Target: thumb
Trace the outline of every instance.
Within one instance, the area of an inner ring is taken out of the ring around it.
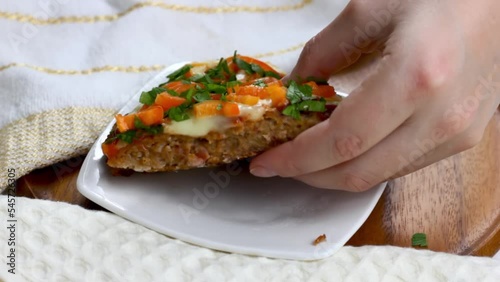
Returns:
[[[284,80],[301,80],[310,78],[327,79],[333,74],[355,63],[363,54],[372,52],[379,44],[384,39],[390,34],[392,27],[392,15],[380,2],[386,1],[373,1],[374,3],[367,1],[361,4],[361,1],[351,1],[336,19],[319,33],[307,42],[300,55],[298,62],[290,74]]]

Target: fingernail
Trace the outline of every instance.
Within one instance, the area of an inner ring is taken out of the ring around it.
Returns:
[[[258,166],[251,169],[250,172],[252,174],[255,176],[259,177],[263,177],[267,178],[268,177],[272,177],[277,176],[277,174],[271,170],[268,169],[263,167]]]

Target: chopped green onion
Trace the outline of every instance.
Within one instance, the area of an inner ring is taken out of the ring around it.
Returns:
[[[151,90],[147,92],[142,92],[140,97],[139,102],[146,105],[152,105],[155,101],[157,95],[166,91],[166,89],[164,88],[156,87]]]
[[[182,78],[189,72],[192,67],[192,66],[188,64],[180,68],[169,75],[167,77],[169,80],[169,82],[178,80]]]
[[[414,246],[426,247],[428,246],[427,241],[426,234],[424,233],[415,233],[412,237],[412,246],[416,247]]]

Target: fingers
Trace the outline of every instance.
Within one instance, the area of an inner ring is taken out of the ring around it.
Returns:
[[[257,157],[252,161],[250,169],[255,176],[268,177],[276,175],[286,177],[292,177],[327,168],[352,159],[367,151],[401,125],[414,111],[413,103],[400,93],[406,93],[406,83],[401,79],[398,68],[388,56],[383,63],[380,71],[366,81],[339,105],[329,119],[307,130],[291,141],[270,150]]]
[[[388,179],[402,176],[420,169],[438,161],[473,147],[480,142],[489,119],[494,109],[487,99],[472,116],[464,116],[464,121],[460,127],[453,128],[451,123],[446,120],[442,112],[437,113],[433,116],[425,115],[420,115],[418,119],[406,123],[381,142],[359,157],[348,162],[316,172],[300,176],[295,178],[312,186],[331,189],[338,189],[357,192],[364,191]],[[431,126],[421,126],[425,124]]]
[[[435,149],[438,144],[425,142],[421,143],[414,142],[421,136],[429,136],[430,134],[426,128],[422,128],[418,123],[404,124],[384,140],[362,155],[357,158],[345,163],[319,171],[297,177],[295,178],[315,187],[331,189],[337,189],[358,192],[362,192],[387,179],[399,171],[410,165],[412,161]]]
[[[354,63],[363,53],[368,52],[373,48],[375,42],[384,37],[391,31],[389,30],[391,18],[390,14],[385,16],[380,16],[385,20],[378,22],[373,19],[374,12],[378,11],[383,1],[374,1],[375,3],[366,2],[358,4],[359,1],[351,1],[336,19],[306,44],[300,56],[297,64],[291,73],[285,80],[289,78],[294,79],[306,79],[310,77],[325,79],[329,78],[332,74]],[[369,26],[369,21],[376,24],[378,29],[375,33],[366,30]]]
[[[413,110],[412,105],[401,100],[400,94],[405,86],[400,77],[394,62],[382,63],[382,70],[375,76],[368,80],[337,108],[330,119],[308,130],[293,141],[271,150],[254,159],[251,165],[251,171],[255,176],[268,177],[277,175],[290,177],[326,168],[351,159],[366,151],[389,134],[410,116]],[[361,4],[357,1],[352,1],[336,19],[306,45],[295,68],[290,77],[295,78],[305,78],[309,77],[328,78],[332,73],[354,62],[361,54],[362,50],[368,50],[371,44],[390,33],[391,19],[389,14],[386,23],[380,25],[379,33],[370,33],[369,37],[364,30],[373,17],[373,11],[379,11],[377,5],[382,5],[384,1],[379,1]],[[388,93],[395,94],[387,100]],[[315,156],[324,156],[320,160]]]

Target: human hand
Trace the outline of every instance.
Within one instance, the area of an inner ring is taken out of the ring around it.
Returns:
[[[292,141],[267,151],[253,160],[249,169],[254,175],[264,177],[278,176],[295,178],[315,187],[362,191],[388,179],[404,175],[474,146],[479,142],[488,123],[500,103],[500,60],[500,18],[497,14],[500,9],[500,0],[454,1],[352,0],[340,15],[322,31],[307,43],[296,66],[289,77],[293,79],[311,77],[326,78],[355,62],[362,54],[371,52],[376,48],[383,47],[383,57],[375,73],[369,77],[342,102],[329,119],[304,132]]]

